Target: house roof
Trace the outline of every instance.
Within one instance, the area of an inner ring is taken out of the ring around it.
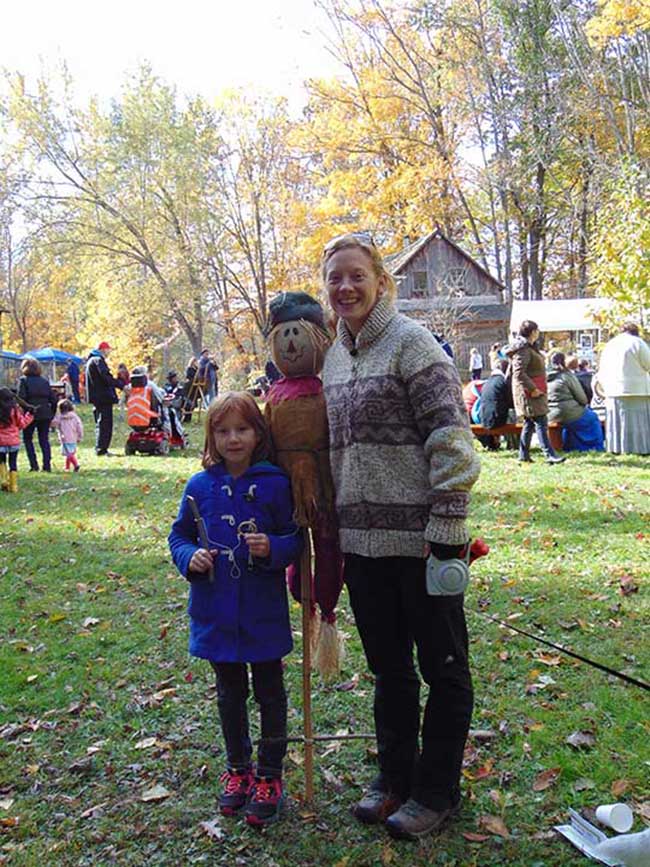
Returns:
[[[594,315],[611,307],[613,302],[609,299],[599,298],[580,298],[573,299],[530,301],[513,300],[510,322],[510,330],[517,332],[523,320],[531,320],[539,325],[539,330],[543,332],[562,331],[573,331],[594,329],[599,326],[594,320]]]
[[[492,275],[481,265],[460,247],[446,236],[438,225],[434,230],[397,253],[385,257],[385,262],[392,275],[397,277],[401,272],[423,248],[436,238],[440,238],[455,249],[458,253],[496,285],[501,291],[506,287]]]

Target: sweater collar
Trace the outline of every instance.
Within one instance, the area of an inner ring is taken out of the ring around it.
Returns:
[[[363,348],[373,344],[397,314],[393,301],[384,295],[378,301],[355,338],[351,333],[345,321],[340,319],[337,326],[337,336],[344,347],[348,350]]]

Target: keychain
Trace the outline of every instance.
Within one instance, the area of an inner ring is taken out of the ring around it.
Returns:
[[[257,533],[258,529],[254,519],[250,519],[241,522],[237,528],[238,537],[242,537],[247,533]],[[248,567],[252,568],[254,564],[252,554],[249,549],[248,558]]]

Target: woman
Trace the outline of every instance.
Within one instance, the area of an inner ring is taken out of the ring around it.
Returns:
[[[645,341],[639,337],[639,330],[636,324],[628,323],[623,326],[622,333],[608,342],[603,350],[595,383],[595,391],[605,398],[606,416],[606,434],[607,450],[617,454],[650,454],[650,349]]]
[[[395,310],[395,285],[369,235],[348,234],[330,241],[323,254],[322,273],[332,310],[338,319],[337,338],[326,358],[323,374],[330,434],[330,458],[335,486],[341,548],[345,556],[345,579],[368,664],[375,677],[375,722],[380,773],[353,811],[358,820],[368,823],[385,821],[392,836],[414,839],[438,829],[459,807],[461,763],[472,711],[473,700],[462,593],[455,596],[427,595],[426,558],[431,552],[439,562],[463,555],[468,540],[465,522],[470,490],[480,473],[455,366],[428,330]],[[413,641],[416,646],[420,672],[429,687],[419,749],[420,681],[413,663]]]
[[[519,329],[519,336],[515,338],[506,351],[511,360],[513,396],[514,404],[517,415],[524,418],[519,449],[519,462],[532,462],[530,455],[530,445],[534,429],[548,464],[556,464],[564,462],[565,458],[557,456],[549,440],[547,415],[548,407],[546,392],[547,388],[544,355],[534,346],[540,334],[537,324],[530,320],[524,320]]]
[[[51,472],[51,452],[49,440],[50,421],[55,415],[57,400],[48,380],[41,375],[41,366],[36,359],[27,356],[21,364],[21,375],[18,386],[18,397],[25,402],[33,407],[32,412],[34,419],[23,431],[23,440],[28,457],[31,471],[38,471],[39,467],[33,442],[34,431],[37,431],[42,457],[42,472]]]
[[[595,412],[589,408],[587,396],[575,374],[567,367],[564,354],[556,351],[551,357],[551,371],[547,374],[548,386],[549,422],[559,422],[563,425],[562,436],[564,451],[604,451],[604,436],[601,424]]]

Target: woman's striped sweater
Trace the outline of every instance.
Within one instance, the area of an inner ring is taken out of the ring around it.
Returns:
[[[428,330],[397,311],[389,299],[380,299],[354,340],[344,321],[339,321],[337,339],[327,354],[323,373],[330,437],[330,459],[336,491],[336,504],[342,551],[372,557],[399,556],[422,557],[424,540],[451,545],[467,542],[466,520],[470,490],[479,475],[480,464],[473,443],[456,368]]]

